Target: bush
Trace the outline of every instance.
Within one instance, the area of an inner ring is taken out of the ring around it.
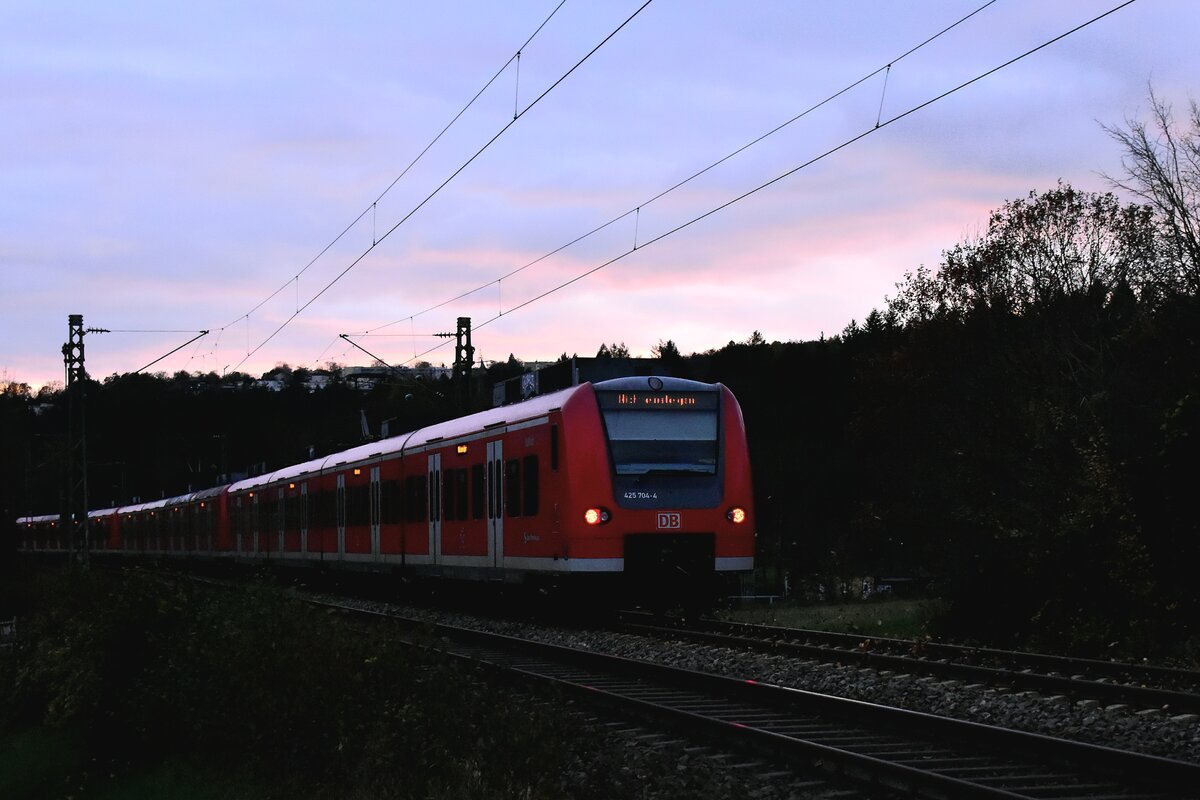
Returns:
[[[381,633],[362,633],[266,585],[226,592],[136,573],[67,572],[40,584],[37,613],[17,650],[0,661],[3,723],[7,734],[35,724],[83,732],[90,781],[112,774],[134,776],[176,760],[237,776],[256,788],[252,796],[466,798],[570,796],[562,783],[573,755],[593,747],[558,714],[540,712],[527,695],[490,689],[471,668],[426,650],[410,648]]]

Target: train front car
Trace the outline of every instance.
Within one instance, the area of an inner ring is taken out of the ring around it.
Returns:
[[[753,568],[754,538],[750,465],[741,410],[731,392],[722,385],[664,377],[636,377],[594,383],[590,392],[578,392],[563,408],[566,466],[570,479],[563,523],[574,572],[588,561],[597,572],[623,571],[627,589],[634,600],[658,606],[701,604],[736,585],[736,579]]]

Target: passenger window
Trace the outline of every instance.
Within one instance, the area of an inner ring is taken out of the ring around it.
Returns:
[[[337,522],[336,515],[337,511],[336,494],[334,491],[322,491],[318,496],[320,505],[319,512],[321,527],[330,528],[336,527]]]
[[[402,494],[400,480],[388,480],[381,484],[380,498],[381,506],[381,524],[394,524],[402,521]]]
[[[451,469],[445,471],[445,477],[443,489],[443,518],[447,520],[455,520],[456,501],[457,497],[456,491],[457,487],[454,477],[455,470]]]
[[[520,516],[521,512],[521,499],[522,499],[519,461],[515,459],[508,459],[504,465],[504,480],[506,515],[510,517]]]
[[[407,522],[424,522],[426,515],[426,491],[427,479],[425,475],[407,477],[405,485],[406,489],[406,497],[405,508]]]
[[[370,521],[370,506],[369,487],[366,483],[359,486],[351,486],[346,488],[346,524],[354,526],[368,525]]]
[[[472,518],[477,520],[483,518],[485,513],[485,502],[486,490],[484,464],[476,464],[471,467],[471,508]]]
[[[468,515],[468,473],[466,468],[457,468],[453,470],[453,481],[455,485],[455,500],[454,504],[455,518],[459,520],[466,520]]]
[[[538,512],[539,500],[538,465],[538,458],[535,454],[525,457],[523,461],[523,516],[536,516]]]

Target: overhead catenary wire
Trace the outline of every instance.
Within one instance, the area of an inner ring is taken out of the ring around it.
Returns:
[[[424,147],[372,202],[290,279],[244,314],[239,316],[220,329],[230,326],[253,314],[273,299],[291,283],[296,280],[298,287],[298,279],[335,245],[366,216],[369,211],[374,212],[379,201],[383,199],[396,185],[441,139],[509,67],[565,4],[566,0],[561,0],[517,50],[449,121]]]
[[[379,240],[354,259],[340,272],[270,334],[251,350],[235,366],[235,370],[276,336],[304,311],[336,284],[380,244],[439,193],[513,126],[520,119],[553,91],[642,12],[654,0],[646,0],[638,8],[572,66],[509,121],[480,148],[423,199],[380,236]]]
[[[187,341],[129,374],[138,374],[194,342],[198,341],[211,332],[209,330],[169,329],[122,329],[88,328],[86,332],[93,333],[147,334],[174,333],[197,334]],[[193,352],[193,356],[189,358],[189,362],[196,356]]]
[[[156,364],[195,341],[199,340],[204,336],[208,335],[209,330],[199,331],[198,335],[163,355],[140,368],[132,374],[136,374],[141,372]]]
[[[998,0],[989,0],[892,59],[888,63],[869,72],[760,135],[631,208],[527,263],[489,281],[415,313],[370,329],[358,335],[368,334],[434,311],[494,285],[500,286],[502,282],[579,243],[601,232],[631,215],[635,216],[634,250],[639,249],[638,236],[641,209],[656,202],[778,133],[880,74],[884,72],[886,89],[886,77],[894,65],[922,49],[993,5]],[[882,97],[879,111],[882,115]],[[877,116],[876,127],[880,123]]]
[[[474,325],[476,330],[548,297],[577,282],[732,206],[769,187],[946,98],[1092,25],[1133,4],[1137,0],[1126,0],[1112,8],[1000,64],[864,130],[856,135],[753,188],[690,219],[571,278],[492,317]],[[414,361],[447,345],[442,342],[413,357]]]

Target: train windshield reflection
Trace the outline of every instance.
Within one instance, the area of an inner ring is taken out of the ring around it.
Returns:
[[[717,408],[669,412],[615,408],[602,409],[616,475],[639,475],[655,473],[716,474],[718,455],[718,425]]]

